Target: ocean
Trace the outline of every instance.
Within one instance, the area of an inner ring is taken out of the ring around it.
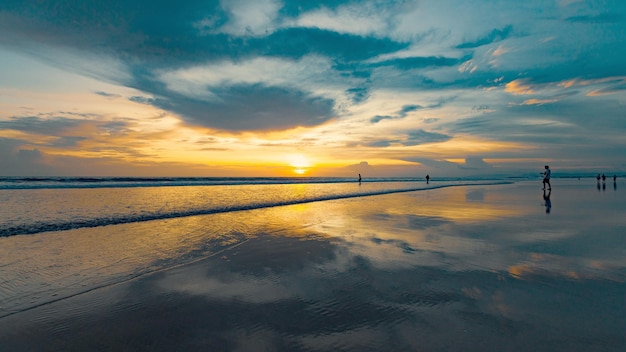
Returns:
[[[2,207],[0,219],[0,237],[120,224],[207,214],[220,213],[336,199],[377,195],[470,184],[502,183],[507,180],[470,180],[448,179],[432,181],[428,184],[422,179],[400,178],[378,178],[365,180],[360,183],[353,179],[340,178],[172,178],[110,177],[0,177],[0,203]]]
[[[416,351],[624,351],[626,318],[626,200],[623,180],[598,182],[593,178],[553,178],[551,191],[542,190],[541,179],[442,180],[402,179],[366,179],[360,184],[353,179],[327,178],[227,178],[3,178],[0,193],[0,351],[79,351],[90,350],[174,351]]]

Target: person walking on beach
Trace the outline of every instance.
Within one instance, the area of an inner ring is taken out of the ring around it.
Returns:
[[[429,177],[428,173],[425,178],[426,178],[427,184],[429,184],[430,175]]]
[[[361,183],[362,179],[360,172],[358,175],[358,179],[359,185]]]
[[[551,190],[550,178],[551,176],[551,171],[548,165],[545,165],[545,170],[543,173],[544,176],[543,181],[543,188],[545,191],[546,187],[546,183],[548,187],[548,190]]]

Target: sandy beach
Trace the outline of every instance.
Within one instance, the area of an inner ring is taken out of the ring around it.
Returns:
[[[626,216],[625,183],[596,185],[595,180],[553,180],[550,197],[545,197],[539,181],[500,185],[456,187],[308,203],[253,210],[55,232],[38,237],[29,235],[0,238],[0,298],[0,351],[472,351],[623,351],[626,347]]]

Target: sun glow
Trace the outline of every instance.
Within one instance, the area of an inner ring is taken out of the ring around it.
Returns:
[[[288,156],[289,164],[290,166],[294,167],[293,172],[299,175],[302,175],[306,173],[311,166],[311,163],[308,158],[301,154],[294,154]]]

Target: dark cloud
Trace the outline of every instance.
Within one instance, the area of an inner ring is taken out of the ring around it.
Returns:
[[[452,137],[448,135],[425,131],[421,129],[417,129],[419,130],[405,131],[401,135],[396,135],[395,138],[387,138],[375,139],[367,141],[365,145],[369,147],[385,147],[393,145],[412,146],[431,143],[444,142],[451,139]]]
[[[215,32],[216,26],[223,23],[225,14],[218,1],[187,1],[184,6],[166,1],[146,4],[124,1],[43,1],[32,7],[20,1],[6,1],[0,8],[6,10],[8,20],[0,28],[22,46],[32,43],[74,48],[98,54],[103,53],[123,61],[130,70],[130,77],[113,78],[118,83],[140,90],[154,98],[132,97],[133,101],[149,104],[180,115],[187,122],[217,129],[234,130],[271,130],[303,126],[311,126],[327,122],[333,115],[333,100],[316,97],[307,92],[281,87],[249,86],[235,85],[216,88],[212,93],[220,97],[221,103],[171,92],[152,73],[159,69],[174,69],[226,60],[235,61],[262,56],[297,60],[308,55],[328,56],[337,65],[348,64],[405,48],[409,45],[389,39],[340,33],[318,28],[281,28],[264,36],[244,37]],[[363,86],[349,89],[345,92],[355,103],[364,102],[369,96],[369,87]],[[351,72],[341,71],[356,77],[369,76],[369,68],[359,68]],[[289,12],[310,10],[313,5],[302,5],[297,9],[291,4],[285,11]],[[336,6],[342,2],[317,3],[313,6]],[[106,97],[117,97],[101,90],[93,93]]]
[[[0,121],[0,129],[7,129],[25,132],[43,134],[57,134],[69,128],[74,127],[85,121],[83,120],[63,117],[43,118],[36,116],[26,116],[22,117],[13,117],[6,121]]]
[[[397,115],[377,115],[370,119],[371,124],[372,123],[377,123],[383,120],[388,119],[401,119],[406,117],[408,113],[418,110],[423,109],[423,107],[419,105],[405,105],[395,114]]]
[[[586,15],[567,17],[566,21],[574,23],[602,24],[607,23],[619,23],[624,21],[624,17],[622,15],[614,13],[603,13],[596,15]]]
[[[346,94],[350,97],[353,103],[357,104],[366,101],[369,97],[369,89],[366,87],[359,87],[355,88],[351,88],[347,90],[346,89]]]
[[[491,168],[492,166],[487,163],[480,157],[467,157],[465,161],[465,165],[460,166],[466,169],[482,169]]]
[[[383,61],[375,64],[370,64],[369,67],[376,68],[376,67],[391,66],[401,70],[409,70],[428,67],[446,67],[458,65],[458,64],[468,60],[469,57],[458,58],[436,57],[409,57],[407,58],[401,58]]]
[[[29,149],[20,149],[17,153],[17,157],[21,160],[27,162],[35,162],[42,159],[43,158],[43,154],[37,149],[27,150]]]
[[[428,106],[424,106],[412,104],[402,106],[402,108],[394,115],[377,115],[371,118],[370,122],[374,124],[387,119],[402,119],[406,117],[409,113],[420,110],[427,109],[431,109],[438,108],[442,107],[445,103],[454,99],[455,98],[451,98],[446,100],[442,99],[436,103],[430,104]]]
[[[376,115],[370,119],[370,122],[375,124],[383,120],[390,119],[394,119],[398,118],[397,116],[385,115]]]
[[[118,98],[122,96],[118,94],[109,93],[102,91],[94,91],[94,94],[109,98]]]
[[[107,153],[92,147],[91,152],[101,152],[99,158],[85,158],[70,156],[63,156],[46,153],[37,148],[23,147],[24,141],[0,137],[0,168],[3,176],[67,176],[80,175],[117,176],[121,175],[130,176],[152,176],[157,175],[180,176],[180,170],[184,170],[189,175],[201,176],[206,174],[209,168],[205,165],[170,162],[144,164],[140,163],[130,164],[123,160],[119,160],[117,156],[108,156],[107,152],[112,150],[136,157],[144,157],[148,155],[135,154],[128,148],[122,146],[106,145]],[[228,171],[223,175],[229,175]]]
[[[373,140],[367,141],[364,145],[368,147],[372,147],[376,148],[383,147],[387,147],[393,144],[399,143],[402,142],[398,139],[380,139],[378,140]]]
[[[418,105],[406,105],[402,107],[399,113],[399,114],[401,117],[405,117],[409,112],[415,111],[423,108],[422,106]]]
[[[16,116],[4,121],[0,121],[0,129],[6,129],[19,131],[29,133],[58,136],[62,135],[64,132],[82,125],[89,124],[94,126],[103,132],[115,133],[120,134],[127,130],[131,122],[126,120],[106,121],[108,120],[99,120],[100,116],[93,114],[81,114],[61,112],[57,113],[41,114],[43,116]],[[83,119],[62,116],[67,114],[84,117]],[[77,137],[71,137],[78,141]]]
[[[425,144],[430,143],[443,142],[451,139],[452,137],[444,134],[424,131],[422,128],[418,130],[410,131],[407,133],[407,137],[403,143],[406,146],[411,146]]]
[[[405,157],[400,160],[411,162],[414,162],[422,164],[429,168],[433,168],[438,169],[444,171],[449,171],[458,170],[458,164],[449,161],[443,160],[437,160],[429,158],[421,157]]]
[[[64,136],[58,138],[49,144],[51,146],[64,148],[71,147],[75,147],[80,142],[88,139],[87,137],[79,136]]]
[[[44,1],[33,7],[18,1],[12,1],[0,6],[0,10],[9,10],[4,15],[5,25],[0,24],[2,30],[22,40],[38,42],[99,52],[108,52],[132,65],[141,59],[140,65],[147,62],[153,67],[180,67],[191,63],[230,59],[237,60],[259,56],[271,56],[297,59],[309,54],[328,56],[340,61],[362,60],[408,47],[408,43],[400,43],[393,40],[339,33],[322,29],[293,27],[280,29],[265,36],[245,38],[216,32],[210,32],[198,25],[204,19],[225,16],[218,1],[187,0],[184,7],[172,2],[108,1]]]
[[[317,28],[301,28],[295,27],[278,30],[266,37],[249,40],[249,50],[258,54],[263,55],[292,58],[297,59],[310,54],[317,54],[330,57],[339,62],[348,62],[368,59],[382,54],[389,53],[408,47],[409,43],[401,43],[385,38],[367,37],[356,35],[339,33]]]
[[[0,169],[5,176],[12,175],[42,175],[40,165],[44,158],[43,153],[37,149],[24,149],[22,146],[23,142],[18,140],[0,137]]]
[[[468,42],[464,43],[458,45],[457,48],[462,49],[475,48],[495,42],[501,41],[508,38],[512,34],[513,27],[509,25],[501,29],[494,29],[487,35],[472,42]]]
[[[301,126],[312,126],[321,124],[334,117],[334,101],[325,98],[313,96],[304,92],[278,87],[270,87],[257,84],[255,85],[241,85],[218,88],[210,90],[219,98],[214,100],[208,99],[204,100],[173,94],[161,98],[130,97],[132,101],[151,105],[180,114],[187,123],[207,127],[226,130],[259,130],[286,129]]]

